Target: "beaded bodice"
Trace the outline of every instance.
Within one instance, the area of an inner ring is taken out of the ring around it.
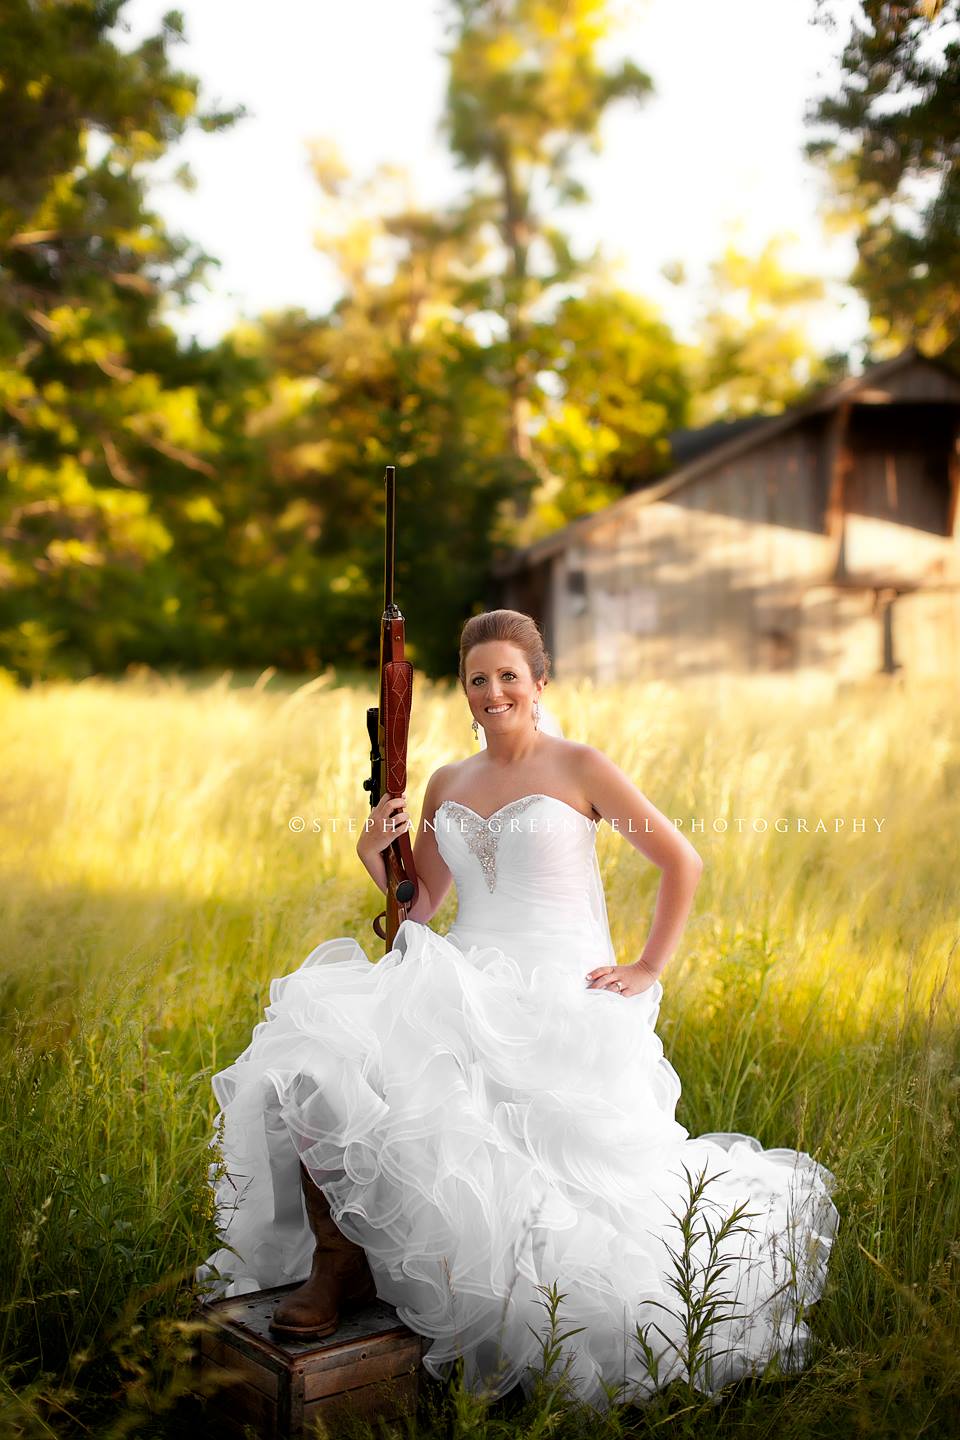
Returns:
[[[552,798],[531,794],[509,803],[488,817],[483,817],[459,802],[446,799],[438,809],[438,815],[446,808],[456,814],[468,847],[478,860],[489,890],[493,892],[496,885],[496,865],[497,851],[505,822],[509,825],[540,798]]]
[[[557,797],[536,793],[517,798],[485,817],[460,802],[445,799],[432,817],[438,848],[454,879],[459,909],[449,936],[474,944],[491,943],[507,946],[516,955],[518,944],[529,957],[555,955],[560,947],[572,958],[580,947],[563,944],[580,939],[592,954],[603,954],[609,946],[609,931],[595,851],[596,823]]]

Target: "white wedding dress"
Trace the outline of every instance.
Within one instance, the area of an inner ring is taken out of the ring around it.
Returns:
[[[459,913],[448,935],[409,919],[400,925],[393,950],[373,964],[353,938],[325,939],[293,973],[273,980],[266,1014],[242,1055],[213,1079],[228,1175],[212,1176],[223,1245],[196,1272],[210,1299],[301,1280],[310,1272],[313,1243],[300,1196],[299,1159],[321,1185],[341,1231],[365,1249],[378,1293],[410,1328],[431,1339],[423,1365],[442,1379],[462,1355],[466,1385],[493,1398],[520,1384],[529,1394],[547,1326],[544,1288],[556,1280],[562,1299],[563,1360],[576,1394],[601,1409],[615,1399],[641,1399],[656,1387],[635,1335],[639,1323],[658,1358],[659,1385],[693,1370],[698,1389],[708,1393],[774,1359],[788,1372],[804,1365],[809,1337],[804,1311],[821,1293],[838,1216],[829,1195],[833,1176],[808,1155],[789,1149],[764,1150],[752,1137],[720,1133],[694,1138],[673,1118],[681,1086],[655,1032],[662,984],[632,997],[587,988],[586,972],[614,961],[596,855],[594,824],[557,797],[530,793],[485,818],[449,799],[432,816],[441,853],[455,880]],[[709,1247],[702,1221],[716,1228],[735,1205],[747,1203],[751,1233],[736,1229],[719,1242],[718,1259],[733,1259],[711,1296],[723,1301],[700,1367],[684,1350],[683,1308],[671,1283],[683,1243],[677,1221],[689,1203],[689,1184],[706,1168],[707,1178],[691,1262],[702,1288]]]

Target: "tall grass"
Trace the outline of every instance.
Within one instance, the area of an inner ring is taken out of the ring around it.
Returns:
[[[122,681],[0,689],[0,727],[5,765],[0,824],[4,948],[0,1221],[0,1429],[15,1436],[173,1434],[191,1417],[192,1267],[215,1248],[206,1151],[215,1111],[209,1077],[244,1048],[267,1000],[270,977],[291,971],[321,938],[355,935],[373,961],[382,952],[369,926],[378,897],[356,858],[348,820],[363,821],[367,759],[364,712],[372,687],[324,675],[309,683],[181,682],[145,674]],[[739,1387],[717,1405],[667,1393],[646,1408],[584,1414],[556,1388],[493,1405],[425,1380],[420,1432],[474,1437],[552,1434],[922,1435],[960,1433],[960,1169],[957,1136],[960,1067],[957,840],[960,811],[960,720],[948,696],[897,690],[804,699],[788,688],[755,682],[722,690],[554,683],[548,697],[567,733],[604,748],[662,811],[681,821],[707,864],[681,948],[667,969],[660,1033],[685,1086],[677,1115],[690,1131],[737,1130],[816,1154],[837,1176],[841,1228],[814,1323],[816,1350],[801,1377]],[[659,874],[624,839],[602,826],[598,842],[615,944],[624,961],[640,953],[652,913]],[[454,689],[417,682],[408,792],[415,800],[432,769],[475,748],[462,698]],[[777,816],[827,821],[829,833],[776,832]],[[432,924],[443,931],[456,913],[452,894]]]

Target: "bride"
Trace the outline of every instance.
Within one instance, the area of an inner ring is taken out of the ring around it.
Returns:
[[[773,1362],[783,1371],[802,1368],[810,1339],[805,1313],[822,1291],[838,1216],[830,1197],[833,1176],[808,1155],[728,1132],[693,1137],[673,1118],[681,1086],[655,1031],[664,968],[677,946],[704,866],[695,849],[609,758],[591,746],[564,738],[541,702],[549,661],[532,617],[496,609],[468,619],[461,635],[459,677],[483,750],[434,771],[427,784],[414,849],[420,892],[389,953],[373,965],[352,937],[322,940],[296,971],[271,982],[270,1003],[244,1054],[213,1078],[223,1161],[210,1166],[222,1245],[196,1272],[208,1300],[306,1279],[273,1312],[276,1333],[304,1338],[332,1333],[341,1315],[377,1296],[394,1306],[402,1322],[430,1340],[423,1366],[441,1380],[462,1356],[466,1386],[493,1399],[519,1384],[529,1394],[542,1361],[548,1288],[557,1283],[565,1372],[575,1393],[594,1406],[641,1398],[679,1376],[705,1394]],[[635,962],[616,963],[595,850],[596,825],[605,820],[662,871],[651,931]],[[411,821],[405,796],[381,798],[357,843],[358,856],[382,892],[386,888],[383,850]],[[689,1325],[697,1297],[718,1303],[699,1352],[691,1353]],[[458,918],[445,936],[429,927],[453,882]],[[683,1265],[696,1295],[681,1302],[676,1286]]]

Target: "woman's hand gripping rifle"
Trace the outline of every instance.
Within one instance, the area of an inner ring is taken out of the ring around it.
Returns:
[[[407,745],[412,702],[413,664],[404,657],[405,621],[393,598],[395,507],[395,466],[386,466],[385,604],[381,624],[379,706],[367,708],[367,728],[370,741],[371,775],[363,787],[370,792],[370,807],[376,807],[383,795],[398,796],[405,791],[407,780]],[[385,954],[392,948],[397,929],[417,899],[419,889],[409,834],[405,831],[382,852],[387,876],[386,909],[372,921],[375,934],[385,941]]]

